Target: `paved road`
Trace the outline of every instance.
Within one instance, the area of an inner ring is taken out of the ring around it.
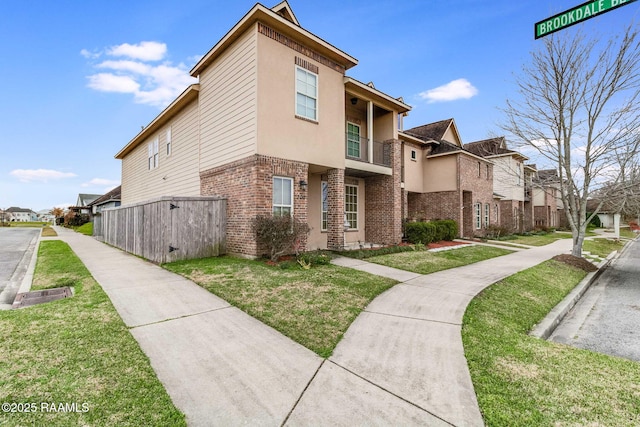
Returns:
[[[625,249],[622,254],[600,277],[585,294],[581,300],[550,337],[551,340],[603,353],[640,361],[640,242],[636,240]]]
[[[0,230],[0,308],[7,308],[7,306],[12,304],[28,265],[38,236],[41,230],[37,228],[1,227]]]

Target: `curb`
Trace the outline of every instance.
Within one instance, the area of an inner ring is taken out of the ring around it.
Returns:
[[[566,315],[576,304],[593,283],[611,263],[614,259],[618,257],[627,246],[626,244],[620,252],[616,251],[612,252],[608,257],[599,264],[597,271],[589,273],[564,299],[553,308],[545,318],[532,329],[529,335],[543,339],[548,339]]]

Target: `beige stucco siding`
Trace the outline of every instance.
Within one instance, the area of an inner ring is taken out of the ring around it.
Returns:
[[[258,102],[257,121],[258,137],[257,150],[259,154],[295,160],[329,167],[344,168],[345,160],[345,105],[343,75],[335,70],[317,62],[266,36],[259,33],[257,37],[258,65]],[[318,67],[318,94],[317,123],[312,122],[295,117],[296,80],[295,73],[296,68],[295,61],[296,56]]]
[[[424,192],[433,192],[454,191],[458,189],[458,178],[457,161],[455,155],[449,155],[445,156],[428,158],[424,163],[424,177],[423,186]]]
[[[244,158],[256,152],[256,119],[257,115],[256,104],[257,91],[256,58],[256,41],[257,35],[255,25],[239,38],[237,42],[224,53],[200,75],[200,128],[201,136],[200,171],[206,170],[226,163]]]
[[[403,148],[404,176],[405,190],[410,192],[423,193],[424,179],[423,175],[425,166],[424,154],[421,148],[416,145],[405,142]],[[411,155],[412,150],[416,152],[415,160],[412,160]]]
[[[491,158],[494,162],[494,191],[500,195],[505,197],[505,200],[511,200],[524,201],[524,177],[523,164],[510,156]],[[520,169],[520,179],[518,185],[517,170]]]
[[[456,134],[453,130],[451,125],[447,130],[444,135],[442,139],[456,145],[460,146],[462,145],[458,138]]]
[[[198,168],[198,136],[197,132],[198,118],[198,102],[195,100],[179,112],[164,126],[141,143],[131,152],[122,159],[122,204],[124,205],[151,199],[162,196],[200,196],[200,186]],[[148,144],[158,138],[158,151],[159,159],[157,168],[149,170],[148,161]],[[167,156],[167,129],[171,129],[171,154]]]

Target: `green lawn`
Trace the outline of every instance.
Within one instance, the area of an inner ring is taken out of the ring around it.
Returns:
[[[220,257],[176,262],[162,265],[167,269],[187,277],[208,290],[323,357],[329,357],[346,330],[356,317],[372,299],[396,283],[392,280],[333,265],[320,265],[305,271],[294,264],[288,269],[282,269],[277,266],[270,266],[261,261],[243,259],[231,257]]]
[[[605,238],[595,238],[591,240],[585,240],[583,243],[583,250],[599,256],[603,258],[607,257],[611,252],[621,250],[624,246],[624,242],[614,240],[610,240]]]
[[[559,233],[547,233],[549,234],[531,235],[525,236],[517,235],[513,235],[514,238],[507,241],[531,246],[544,246],[548,244],[552,243],[557,240],[571,238],[571,234]]]
[[[512,253],[512,251],[505,249],[478,245],[457,248],[455,249],[437,252],[421,251],[415,251],[371,257],[367,261],[383,265],[421,274],[429,274],[438,271],[453,268]]]
[[[640,363],[599,354],[533,338],[527,333],[585,276],[585,272],[551,260],[506,279],[486,289],[470,303],[464,317],[462,335],[465,351],[477,398],[487,426],[637,426],[640,422]]]
[[[85,235],[92,236],[93,234],[93,222],[88,222],[78,227],[74,228],[75,231]]]
[[[14,221],[9,223],[11,228],[12,227],[42,227],[46,225],[50,225],[50,223],[46,222],[22,222]]]
[[[174,406],[143,353],[105,294],[65,242],[54,241],[41,241],[34,280],[34,289],[43,289],[67,285],[75,287],[75,297],[12,311],[0,311],[0,332],[2,339],[0,350],[0,403],[35,403],[36,413],[14,413],[0,412],[0,425],[5,426],[185,426],[184,416]],[[61,413],[42,411],[43,402],[48,408],[52,404],[76,404],[79,412]]]

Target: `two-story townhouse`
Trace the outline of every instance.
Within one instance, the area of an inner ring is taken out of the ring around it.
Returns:
[[[465,150],[454,120],[448,119],[406,130],[398,133],[403,143],[403,180],[406,204],[407,219],[453,219],[458,223],[460,236],[471,237],[484,234],[487,226],[497,224],[499,217],[499,208],[495,203],[493,197],[493,163],[489,160]]]
[[[479,156],[490,160],[494,163],[493,186],[494,193],[500,207],[500,225],[509,229],[520,232],[533,229],[533,204],[530,200],[526,200],[525,186],[528,178],[534,170],[525,167],[525,162],[529,158],[516,151],[508,149],[505,137],[497,137],[465,144],[465,149]]]
[[[227,251],[254,257],[260,253],[251,230],[251,221],[256,215],[287,214],[310,225],[311,231],[303,247],[338,249],[358,241],[385,244],[400,243],[402,221],[401,144],[398,138],[398,116],[411,110],[404,102],[345,75],[346,71],[358,64],[356,59],[303,28],[286,1],[270,9],[258,3],[196,64],[191,73],[199,82],[190,86],[115,156],[122,161],[122,204],[127,205],[161,196],[222,196],[227,198]]]
[[[37,214],[30,209],[26,208],[15,207],[11,207],[6,210],[6,212],[10,213],[12,217],[11,221],[20,222],[32,222],[38,220]]]
[[[535,226],[554,227],[561,227],[564,214],[562,210],[562,204],[559,187],[560,181],[556,169],[546,169],[544,170],[538,170],[537,174],[534,180],[533,194],[534,206],[534,214]]]

